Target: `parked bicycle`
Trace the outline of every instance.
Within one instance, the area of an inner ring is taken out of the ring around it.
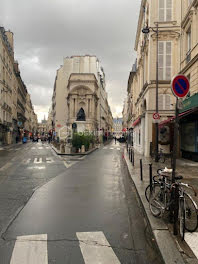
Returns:
[[[189,194],[184,189],[184,187],[193,190],[195,196],[197,195],[196,191],[191,185],[179,182],[172,184],[170,182],[169,175],[161,174],[162,178],[155,185],[150,196],[149,203],[149,207],[152,214],[156,217],[162,217],[165,211],[170,209],[171,205],[175,202],[175,198],[173,199],[172,192],[173,188],[177,188],[178,192],[178,196],[179,202],[178,200],[179,209],[178,213],[179,223],[179,229],[182,240],[184,238],[185,229],[190,232],[194,232],[197,228],[198,224],[198,216],[197,214],[198,210],[197,206],[195,202]],[[180,181],[183,177],[181,176],[176,176],[175,179]]]
[[[152,182],[151,186],[150,184],[146,187],[145,192],[145,196],[147,201],[149,202],[150,196],[150,195],[152,191],[155,187],[156,184],[156,186],[160,184],[160,183],[163,179],[163,177],[161,175],[162,172],[170,172],[170,170],[165,167],[165,169],[161,169],[161,168],[157,170],[157,174],[152,177]],[[172,173],[172,170],[171,171]]]

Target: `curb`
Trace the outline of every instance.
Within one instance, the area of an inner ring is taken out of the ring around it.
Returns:
[[[90,154],[96,150],[99,148],[97,147],[85,153],[71,153],[69,154],[61,153],[53,146],[50,147],[55,151],[57,155],[64,156],[85,156]]]
[[[135,174],[131,174],[136,171],[135,170],[130,162],[128,158],[128,154],[125,147],[124,153],[124,157],[123,158],[126,163],[128,171],[134,184],[138,197],[141,203],[144,210],[144,215],[145,215],[150,226],[157,245],[162,258],[165,264],[185,264],[184,260],[182,256],[177,247],[176,243],[171,234],[167,226],[162,219],[156,218],[150,213],[148,202],[146,200],[144,193],[145,188],[148,184],[144,182],[142,182],[138,179],[136,179]]]

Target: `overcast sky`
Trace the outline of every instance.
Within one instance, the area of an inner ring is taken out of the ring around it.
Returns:
[[[1,0],[0,23],[7,30],[11,30],[14,34],[14,39],[15,59],[18,60],[22,77],[31,96],[35,111],[37,113],[39,121],[43,118],[44,114],[47,116],[48,110],[51,103],[51,99],[56,71],[63,62],[63,58],[67,56],[78,55],[96,55],[99,59],[105,71],[108,96],[112,112],[114,117],[121,116],[123,101],[126,95],[128,77],[136,56],[134,49],[134,45],[140,5],[141,0]]]

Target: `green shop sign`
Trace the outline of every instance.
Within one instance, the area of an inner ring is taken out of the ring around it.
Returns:
[[[198,93],[195,94],[191,96],[192,97],[186,98],[183,102],[183,107],[180,111],[179,109],[179,113],[181,113],[196,107],[198,107]]]

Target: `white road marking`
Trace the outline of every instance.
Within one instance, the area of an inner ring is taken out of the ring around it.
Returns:
[[[34,166],[32,167],[27,167],[27,169],[32,169],[32,170],[36,169],[39,170],[46,169],[46,166]]]
[[[4,150],[4,148],[0,148],[0,150]]]
[[[112,150],[115,148],[110,148]]]
[[[52,157],[46,157],[46,162],[49,163],[53,163],[54,161]]]
[[[46,149],[50,149],[50,147],[46,146]]]
[[[2,167],[1,166],[0,171],[2,171],[7,169],[13,164],[9,162],[7,163]]]
[[[24,164],[29,164],[31,160],[30,158],[28,159],[23,161]]]
[[[33,149],[37,149],[34,147],[30,148]]]
[[[197,244],[198,238],[198,232],[193,232],[195,233],[185,233],[185,240],[186,242],[189,246],[197,258],[198,258],[198,242]]]
[[[38,147],[38,149],[43,149],[43,147]]]
[[[38,163],[36,164],[41,163],[42,163],[42,158],[35,158],[34,161],[34,163]]]
[[[120,150],[120,148],[117,148],[117,150]]]
[[[103,149],[107,149],[107,147],[103,147]]]
[[[39,235],[19,236],[17,237],[11,259],[10,264],[48,264],[48,260],[47,241],[47,234],[39,234]]]
[[[84,260],[85,264],[121,264],[111,247],[103,233],[104,232],[77,232],[76,234],[79,241],[81,250]]]

